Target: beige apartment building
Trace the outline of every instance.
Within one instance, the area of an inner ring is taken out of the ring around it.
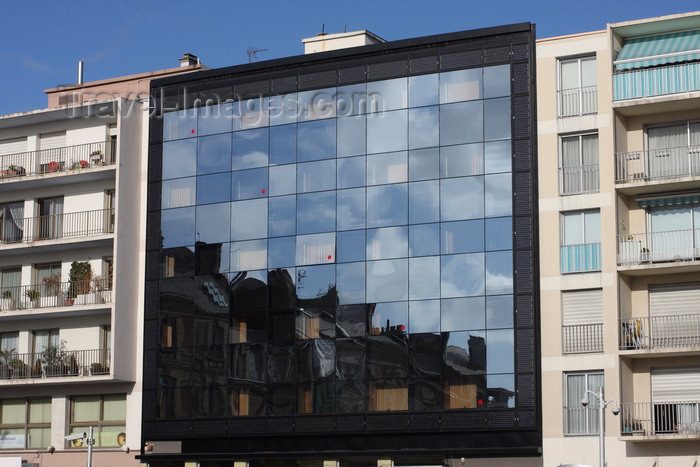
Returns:
[[[607,25],[605,30],[537,41],[537,63],[541,297],[541,329],[544,466],[576,464],[599,466],[599,415],[597,395],[604,386],[605,414],[604,428],[607,466],[696,466],[700,453],[700,184],[700,12]],[[589,399],[587,408],[580,401]]]

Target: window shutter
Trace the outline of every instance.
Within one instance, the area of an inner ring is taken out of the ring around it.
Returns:
[[[16,138],[0,141],[0,156],[25,152],[27,151],[27,141],[25,137],[20,138]]]
[[[562,292],[563,325],[599,324],[603,322],[603,308],[602,289]]]
[[[665,368],[652,370],[652,399],[654,403],[665,402],[672,402],[695,401],[700,400],[700,368],[697,367],[693,368]]]
[[[661,316],[686,315],[693,314],[700,314],[700,283],[685,283],[683,284],[659,285],[653,285],[649,287],[650,317]]]

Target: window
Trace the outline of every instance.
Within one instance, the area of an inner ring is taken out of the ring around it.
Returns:
[[[0,351],[4,352],[13,353],[18,351],[19,345],[19,333],[15,331],[16,332],[8,332],[0,333]]]
[[[72,396],[70,427],[70,433],[88,432],[91,425],[94,430],[95,446],[99,447],[124,445],[126,441],[125,429],[126,405],[126,394],[118,394],[114,395],[92,396]],[[78,440],[70,443],[70,447],[83,447],[84,440]]]
[[[22,242],[25,227],[24,214],[24,202],[20,201],[18,202],[0,204],[0,241],[9,243]]]
[[[31,287],[39,293],[39,297],[42,298],[43,306],[56,306],[59,304],[57,299],[61,289],[61,263],[48,263],[50,264],[35,265],[34,270],[34,281]]]
[[[593,114],[597,112],[596,64],[595,57],[581,57],[579,58],[560,60],[559,89],[558,93],[559,101],[559,117]]]
[[[0,400],[0,449],[45,449],[50,444],[51,418],[51,398],[42,398],[40,399],[8,399]]]
[[[592,290],[570,291],[562,292],[563,334],[563,353],[599,352],[603,350],[603,310],[602,289],[594,289]]]
[[[652,127],[647,129],[648,149],[648,174],[651,179],[696,175],[700,172],[700,122],[687,122],[680,124]]]
[[[33,349],[35,355],[41,354],[47,347],[52,346],[59,346],[59,329],[51,329],[49,330],[44,330],[34,331],[33,335],[34,339],[34,345]]]
[[[599,169],[598,134],[587,134],[585,135],[566,136],[561,138],[560,194],[564,195],[599,192]]]
[[[648,244],[639,246],[650,250],[650,261],[672,261],[686,259],[692,259],[700,255],[700,202],[649,207],[649,225],[651,229],[651,235],[646,239]]]
[[[3,311],[13,310],[22,298],[21,293],[21,267],[0,268],[0,310]]]
[[[700,367],[687,367],[685,368],[652,368],[651,376],[653,415],[652,415],[654,434],[668,434],[679,433],[684,434],[697,433],[697,426],[700,421]]]
[[[106,211],[104,219],[105,219],[105,232],[114,232],[115,217],[116,197],[115,190],[107,190],[106,195],[105,202],[107,211]]]
[[[36,239],[48,239],[61,238],[63,231],[63,197],[46,198],[38,200],[38,213]]]
[[[565,416],[565,435],[593,435],[598,433],[599,426],[598,413],[598,403],[597,398],[586,395],[586,391],[590,390],[597,393],[604,384],[604,376],[602,372],[591,372],[587,373],[571,373],[565,375],[566,383],[565,393],[566,405],[564,408]],[[587,407],[583,407],[581,401],[584,397],[588,397],[589,403]]]
[[[597,209],[589,211],[577,211],[562,213],[562,228],[561,267],[561,273],[593,271],[597,271],[601,269],[600,232],[600,213]]]

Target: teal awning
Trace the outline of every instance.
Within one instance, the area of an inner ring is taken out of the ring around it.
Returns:
[[[637,199],[638,206],[642,208],[667,206],[689,204],[700,202],[700,194],[695,195],[677,196],[669,196],[661,198],[645,198]]]
[[[673,33],[635,38],[627,40],[614,63],[616,70],[624,70],[696,60],[700,60],[700,30]]]

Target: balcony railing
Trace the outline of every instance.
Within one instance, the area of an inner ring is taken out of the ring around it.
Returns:
[[[12,219],[0,221],[0,243],[27,243],[44,240],[93,236],[114,233],[114,209],[101,209],[96,210],[26,218]]]
[[[78,376],[93,376],[109,374],[110,370],[110,349],[97,349],[95,350],[65,350],[47,357],[42,353],[13,353],[8,356],[4,356],[0,363],[0,380],[16,380],[34,378]]]
[[[578,353],[599,352],[603,351],[603,323],[592,324],[568,325],[563,326],[563,353]]]
[[[572,167],[559,167],[560,195],[569,195],[591,193],[597,193],[599,190],[599,164],[591,164]]]
[[[61,172],[78,173],[83,169],[115,164],[115,156],[116,140],[110,140],[71,146],[24,152],[0,156],[0,181],[31,175],[37,175]]]
[[[642,263],[655,263],[688,261],[700,258],[700,229],[683,230],[622,235],[618,235],[618,265],[624,266]]]
[[[651,149],[616,154],[616,183],[623,183],[670,179],[700,175],[700,145],[687,146],[661,149]]]
[[[601,243],[592,243],[590,244],[569,245],[561,246],[560,250],[561,262],[561,273],[567,273],[593,271],[599,271],[601,268]]]
[[[640,69],[613,74],[614,101],[656,96],[667,95],[700,90],[700,63],[696,62],[686,64]]]
[[[559,117],[577,116],[597,113],[597,85],[584,87],[558,90]]]
[[[663,436],[682,435],[700,438],[700,419],[699,415],[700,401],[681,401],[675,402],[620,403],[621,413],[620,412],[621,432],[622,436]]]
[[[631,318],[620,318],[620,350],[638,350],[681,349],[691,347],[700,347],[700,314],[687,314],[683,315],[677,315]]]
[[[81,305],[112,303],[111,279],[94,278],[90,280],[66,282],[47,282],[39,284],[11,287],[0,287],[0,311],[4,312],[8,311]]]

